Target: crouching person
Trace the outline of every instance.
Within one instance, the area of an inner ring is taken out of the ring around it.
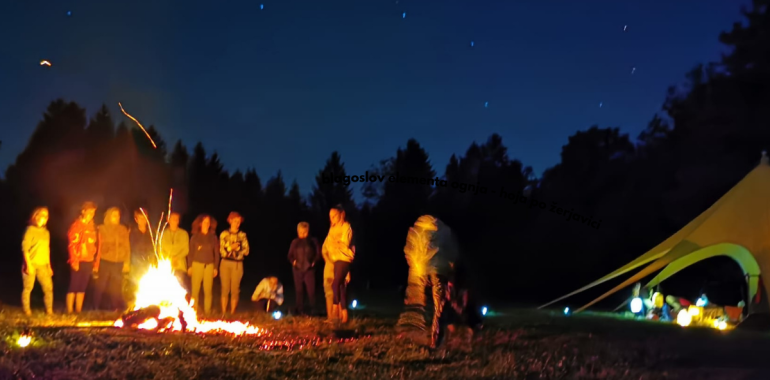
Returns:
[[[269,313],[275,310],[279,306],[283,304],[284,296],[283,286],[276,277],[271,276],[263,279],[256,288],[252,296],[252,301],[257,302],[257,308],[266,312]]]

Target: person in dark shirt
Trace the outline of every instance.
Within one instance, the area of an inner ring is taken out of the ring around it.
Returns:
[[[213,297],[213,282],[218,273],[220,261],[220,245],[216,233],[217,222],[214,218],[206,214],[201,214],[195,220],[192,225],[192,233],[188,257],[188,274],[191,278],[191,282],[193,306],[200,313],[200,300],[199,296],[201,287],[203,284],[204,302],[204,312],[210,315]]]
[[[321,247],[318,242],[314,237],[309,237],[309,224],[303,221],[298,224],[297,229],[298,237],[293,240],[289,248],[288,259],[293,268],[293,273],[296,296],[296,303],[295,310],[297,314],[304,314],[304,290],[307,290],[311,313],[315,310],[315,266],[321,256]]]
[[[134,219],[136,224],[130,231],[129,238],[131,253],[129,275],[127,279],[128,291],[125,295],[130,310],[132,308],[135,300],[135,294],[138,289],[138,285],[141,278],[149,269],[151,265],[157,265],[157,261],[149,228],[147,221],[144,215],[139,209],[134,212]]]

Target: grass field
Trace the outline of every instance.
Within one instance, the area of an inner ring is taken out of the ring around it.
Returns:
[[[369,309],[352,322],[353,328],[364,329],[364,334],[348,342],[336,343],[333,332],[317,318],[287,317],[278,321],[252,313],[236,314],[237,320],[250,321],[271,331],[268,337],[238,337],[173,333],[163,334],[106,327],[75,327],[78,322],[113,321],[117,314],[85,313],[78,318],[60,315],[49,318],[41,315],[26,318],[18,310],[6,309],[0,314],[0,346],[0,379],[367,379],[574,379],[587,378],[610,379],[770,379],[770,337],[736,331],[726,333],[710,329],[689,328],[591,315],[566,316],[523,309],[505,310],[487,319],[485,328],[470,341],[467,336],[454,335],[445,348],[432,352],[424,347],[428,340],[418,337],[396,338],[393,313],[372,317],[378,311]],[[15,340],[26,325],[31,329],[34,339],[27,348],[18,347]]]

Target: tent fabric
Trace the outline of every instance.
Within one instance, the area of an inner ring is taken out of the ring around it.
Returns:
[[[753,298],[757,292],[758,278],[760,271],[759,265],[751,253],[743,247],[738,245],[727,243],[721,243],[704,248],[691,253],[672,262],[667,266],[654,278],[644,287],[650,288],[657,285],[668,278],[685,268],[696,263],[711,257],[720,256],[726,256],[731,258],[736,261],[741,268],[744,274],[750,275],[749,288],[749,299]]]
[[[682,242],[682,240],[695,230],[717,210],[721,204],[727,198],[727,194],[721,198],[712,206],[674,234],[636,259],[611,273],[583,287],[543,305],[538,308],[539,309],[546,307],[579,293],[622,275],[662,257],[668,253],[673,247]]]
[[[736,186],[705,211],[674,234],[636,259],[613,272],[583,287],[543,305],[537,309],[544,308],[574,295],[589,289],[622,275],[662,257],[669,253],[671,249],[682,242],[682,241],[696,230],[718,210],[721,208],[724,202],[731,198],[731,194],[739,186]],[[760,166],[767,166],[767,159],[764,155]],[[748,176],[741,181],[745,181]]]
[[[682,261],[669,271],[670,275],[698,261],[698,255],[708,256],[712,251],[727,250],[718,254],[740,259],[739,264],[748,266],[743,268],[746,274],[756,269],[749,264],[745,257],[724,246],[717,248],[712,248],[704,253],[697,253],[704,248],[726,243],[739,246],[750,252],[757,264],[760,273],[770,273],[770,198],[770,166],[765,152],[759,165],[707,210],[664,243],[674,240],[679,240],[670,250],[653,261],[644,269],[606,293],[575,311],[580,312],[618,291],[669,265],[686,256],[696,253],[695,258]],[[765,292],[770,291],[770,287],[764,283]],[[638,261],[648,253],[631,263]]]

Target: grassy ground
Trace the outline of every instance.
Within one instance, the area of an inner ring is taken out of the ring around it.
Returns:
[[[364,329],[364,335],[342,343],[319,319],[288,317],[278,321],[252,313],[237,315],[237,319],[250,321],[271,331],[270,337],[201,336],[177,333],[161,334],[104,327],[76,327],[78,322],[113,321],[117,314],[84,313],[79,319],[60,315],[49,318],[39,315],[27,319],[18,310],[5,309],[0,315],[0,379],[346,379],[572,379],[587,378],[610,379],[770,379],[770,337],[736,331],[726,333],[708,329],[684,329],[674,326],[589,315],[564,316],[527,310],[509,310],[488,318],[486,328],[471,340],[466,336],[454,335],[444,349],[432,353],[424,347],[426,340],[419,337],[396,338],[392,315],[371,318],[377,311],[359,312],[352,328]],[[24,349],[16,346],[16,336],[27,326],[35,336],[32,344]]]

